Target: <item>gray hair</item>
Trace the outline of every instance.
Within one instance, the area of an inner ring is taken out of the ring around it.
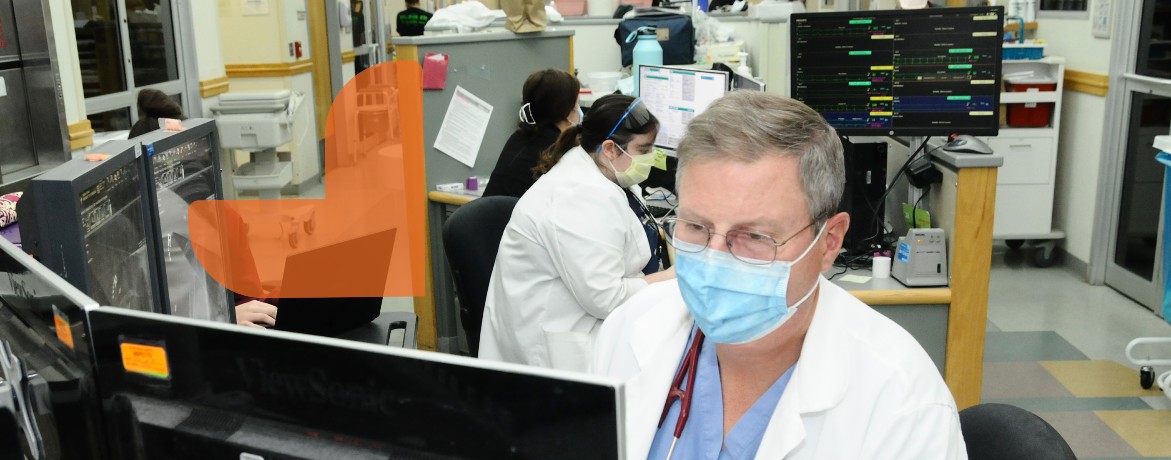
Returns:
[[[772,155],[783,157],[794,156],[799,157],[799,173],[808,207],[814,221],[820,223],[832,216],[838,209],[845,182],[843,146],[834,128],[827,123],[822,116],[801,102],[774,94],[750,91],[735,91],[718,100],[690,122],[687,133],[680,143],[678,149],[677,189],[685,169],[692,163],[712,161],[735,161],[751,163]]]

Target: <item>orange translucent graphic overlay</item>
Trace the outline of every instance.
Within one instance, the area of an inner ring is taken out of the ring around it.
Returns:
[[[238,294],[256,298],[391,297],[424,295],[426,245],[421,73],[417,61],[382,63],[360,73],[345,86],[331,106],[325,129],[325,199],[236,200],[195,202],[189,209],[188,222],[197,257],[211,277]],[[299,110],[312,110],[312,102],[305,102]]]

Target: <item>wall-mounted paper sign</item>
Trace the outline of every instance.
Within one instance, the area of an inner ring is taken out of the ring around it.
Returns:
[[[436,139],[434,147],[471,168],[474,167],[493,109],[491,105],[461,87],[457,85]]]
[[[243,15],[248,16],[265,15],[269,14],[269,4],[268,0],[242,0],[242,5],[241,10]]]

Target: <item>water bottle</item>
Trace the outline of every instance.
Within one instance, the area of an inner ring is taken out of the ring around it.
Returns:
[[[626,41],[629,43],[637,36],[637,41],[632,51],[632,74],[634,82],[633,88],[634,88],[633,96],[639,97],[639,67],[645,65],[652,65],[659,66],[663,64],[663,51],[657,40],[657,35],[654,27],[640,27],[631,34]]]

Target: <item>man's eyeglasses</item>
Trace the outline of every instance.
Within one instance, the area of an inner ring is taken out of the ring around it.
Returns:
[[[730,252],[734,257],[742,262],[753,265],[769,265],[775,260],[778,249],[786,244],[808,229],[814,226],[815,222],[810,223],[779,243],[769,235],[755,232],[740,230],[732,230],[722,235],[725,240]],[[700,249],[696,250],[692,247],[684,248],[675,245],[675,250],[697,253],[707,248],[713,235],[717,235],[713,229],[703,224],[672,217],[664,220],[663,227],[666,233],[673,239],[691,244]]]
[[[636,98],[630,105],[614,126],[605,139],[610,139],[613,135],[620,127],[624,127],[628,131],[635,131],[640,129],[650,122],[653,117],[646,105],[642,103],[641,98]]]

